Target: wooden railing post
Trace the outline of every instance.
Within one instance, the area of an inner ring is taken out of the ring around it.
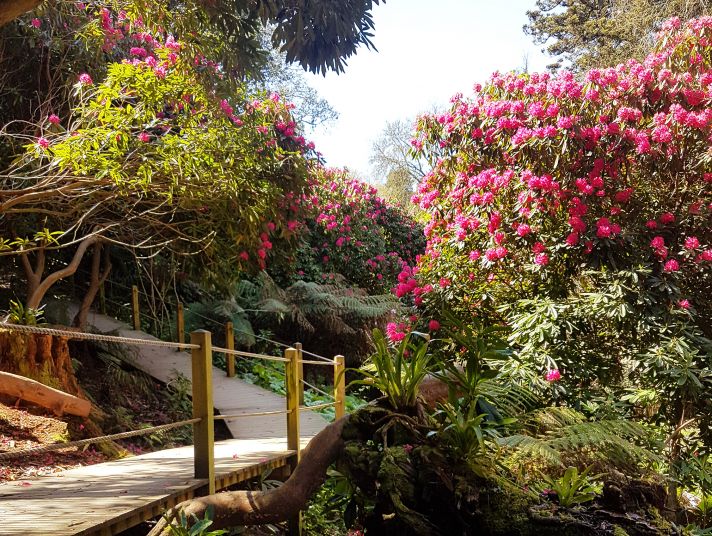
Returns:
[[[185,343],[185,333],[184,314],[184,310],[182,302],[177,302],[176,320],[177,338],[177,342],[181,343]]]
[[[234,350],[234,332],[233,323],[230,321],[225,324],[225,338],[226,348],[230,350]],[[227,377],[235,377],[235,356],[231,354],[226,354],[227,366]]]
[[[215,494],[214,439],[213,397],[212,384],[212,354],[211,333],[204,330],[198,330],[191,333],[191,344],[199,345],[199,348],[192,349],[192,384],[193,418],[201,418],[201,421],[193,425],[194,445],[194,473],[196,479],[208,479],[208,494]]]
[[[289,360],[285,364],[286,376],[285,374],[287,409],[287,446],[289,450],[296,450],[297,462],[300,456],[299,403],[299,386],[300,382],[298,376],[298,351],[294,348],[289,348],[285,350],[284,357]]]
[[[133,284],[132,289],[132,303],[133,325],[135,331],[140,331],[141,325],[140,321],[139,298],[139,291],[137,286]]]
[[[345,359],[343,355],[337,355],[334,359],[334,388],[335,410],[335,420],[337,420],[345,415]]]
[[[299,394],[299,405],[301,406],[305,405],[304,396],[304,390],[303,386],[302,381],[304,377],[304,370],[303,363],[301,362],[303,358],[302,345],[301,343],[296,343],[295,348],[298,353],[298,369],[299,387],[300,385]]]
[[[285,381],[287,405],[287,446],[289,450],[293,450],[297,453],[292,458],[290,465],[293,472],[300,459],[300,424],[299,393],[301,385],[301,380],[299,377],[299,351],[294,348],[289,348],[285,350],[284,357],[289,360],[285,364]],[[302,532],[302,516],[300,512],[288,520],[288,532],[289,536],[300,536]]]

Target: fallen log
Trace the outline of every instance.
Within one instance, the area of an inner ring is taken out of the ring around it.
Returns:
[[[64,392],[45,385],[37,381],[21,376],[6,372],[0,372],[0,393],[25,400],[53,411],[56,415],[60,416],[66,413],[82,417],[87,417],[91,410],[91,403],[87,400],[82,399]]]

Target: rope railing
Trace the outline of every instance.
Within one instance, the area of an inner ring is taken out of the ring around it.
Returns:
[[[266,416],[275,415],[286,415],[292,413],[292,410],[276,410],[274,411],[259,412],[245,413],[234,414],[228,415],[216,415],[212,418],[215,420],[228,420],[246,417]]]
[[[330,407],[335,407],[336,403],[336,401],[332,401],[334,402],[325,403],[317,405],[309,406],[300,406],[299,409],[301,411],[305,411],[307,410],[314,411],[327,408]]]
[[[309,388],[314,391],[315,391],[324,396],[333,398],[334,397],[334,393],[328,393],[325,391],[316,386],[315,386],[303,379],[301,381],[303,385]]]
[[[272,361],[284,362],[288,362],[289,360],[285,358],[276,356],[271,356],[264,354],[260,354],[230,349],[218,347],[213,347],[213,352],[223,353],[227,355],[233,355],[243,357],[255,358]]]
[[[207,480],[207,493],[215,493],[215,462],[214,421],[219,420],[226,422],[249,417],[285,416],[287,427],[287,449],[294,453],[289,463],[294,467],[300,457],[300,414],[304,411],[315,411],[333,407],[336,420],[345,414],[345,366],[344,357],[340,355],[330,359],[302,350],[300,343],[292,347],[266,339],[285,348],[283,357],[212,346],[212,334],[208,331],[199,330],[191,332],[190,343],[135,338],[37,326],[20,325],[0,321],[0,328],[19,332],[54,336],[72,339],[184,349],[190,350],[193,418],[184,421],[64,443],[57,443],[36,448],[0,453],[0,460],[36,455],[47,452],[149,434],[182,426],[193,424],[194,478]],[[228,357],[227,376],[234,376],[234,356],[283,362],[285,366],[285,382],[286,404],[285,409],[214,416],[213,391],[213,352],[222,353]],[[334,368],[334,390],[332,394],[304,380],[303,364],[326,365]],[[310,406],[304,403],[304,386],[334,400]],[[232,323],[227,323],[225,327],[227,346],[233,346]],[[138,317],[137,299],[134,303],[134,326]],[[319,360],[302,359],[303,355],[313,356]]]
[[[301,350],[302,353],[320,359],[320,360],[328,362],[329,364],[333,364],[333,360],[329,358],[310,352],[309,351]]]
[[[85,332],[64,330],[31,325],[22,325],[0,322],[0,328],[21,332],[62,337],[69,339],[82,340],[93,340],[97,341],[152,346],[187,349],[198,349],[200,346],[193,344],[134,338],[91,333]]]
[[[130,431],[79,440],[63,443],[55,443],[39,447],[21,450],[5,452],[0,452],[0,460],[4,460],[27,456],[32,456],[48,452],[83,446],[91,444],[107,442],[159,432],[193,424],[202,421],[201,417],[177,422]]]
[[[305,360],[301,360],[300,358],[299,363],[326,366],[334,366],[335,362],[333,360],[329,360],[328,362],[323,361]]]

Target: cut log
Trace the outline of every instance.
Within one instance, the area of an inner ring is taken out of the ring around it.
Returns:
[[[87,417],[91,410],[91,402],[53,388],[31,379],[6,372],[0,372],[0,393],[25,400],[48,409],[60,416],[66,413],[82,417]]]

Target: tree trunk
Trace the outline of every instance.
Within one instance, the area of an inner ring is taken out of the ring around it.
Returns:
[[[0,371],[8,372],[38,381],[43,384],[81,398],[85,398],[83,391],[79,386],[73,368],[67,339],[63,337],[17,332],[6,329],[0,329]]]
[[[70,263],[64,268],[53,272],[43,279],[28,298],[26,305],[29,308],[38,309],[46,293],[52,285],[58,281],[75,273],[87,249],[91,246],[102,241],[102,237],[98,235],[92,235],[80,242],[74,255]]]
[[[97,242],[94,247],[89,287],[83,299],[80,307],[72,323],[72,325],[82,330],[86,327],[89,311],[101,286],[106,280],[111,270],[111,266],[108,246],[103,248],[101,243]],[[103,249],[104,271],[100,272],[102,253]]]

